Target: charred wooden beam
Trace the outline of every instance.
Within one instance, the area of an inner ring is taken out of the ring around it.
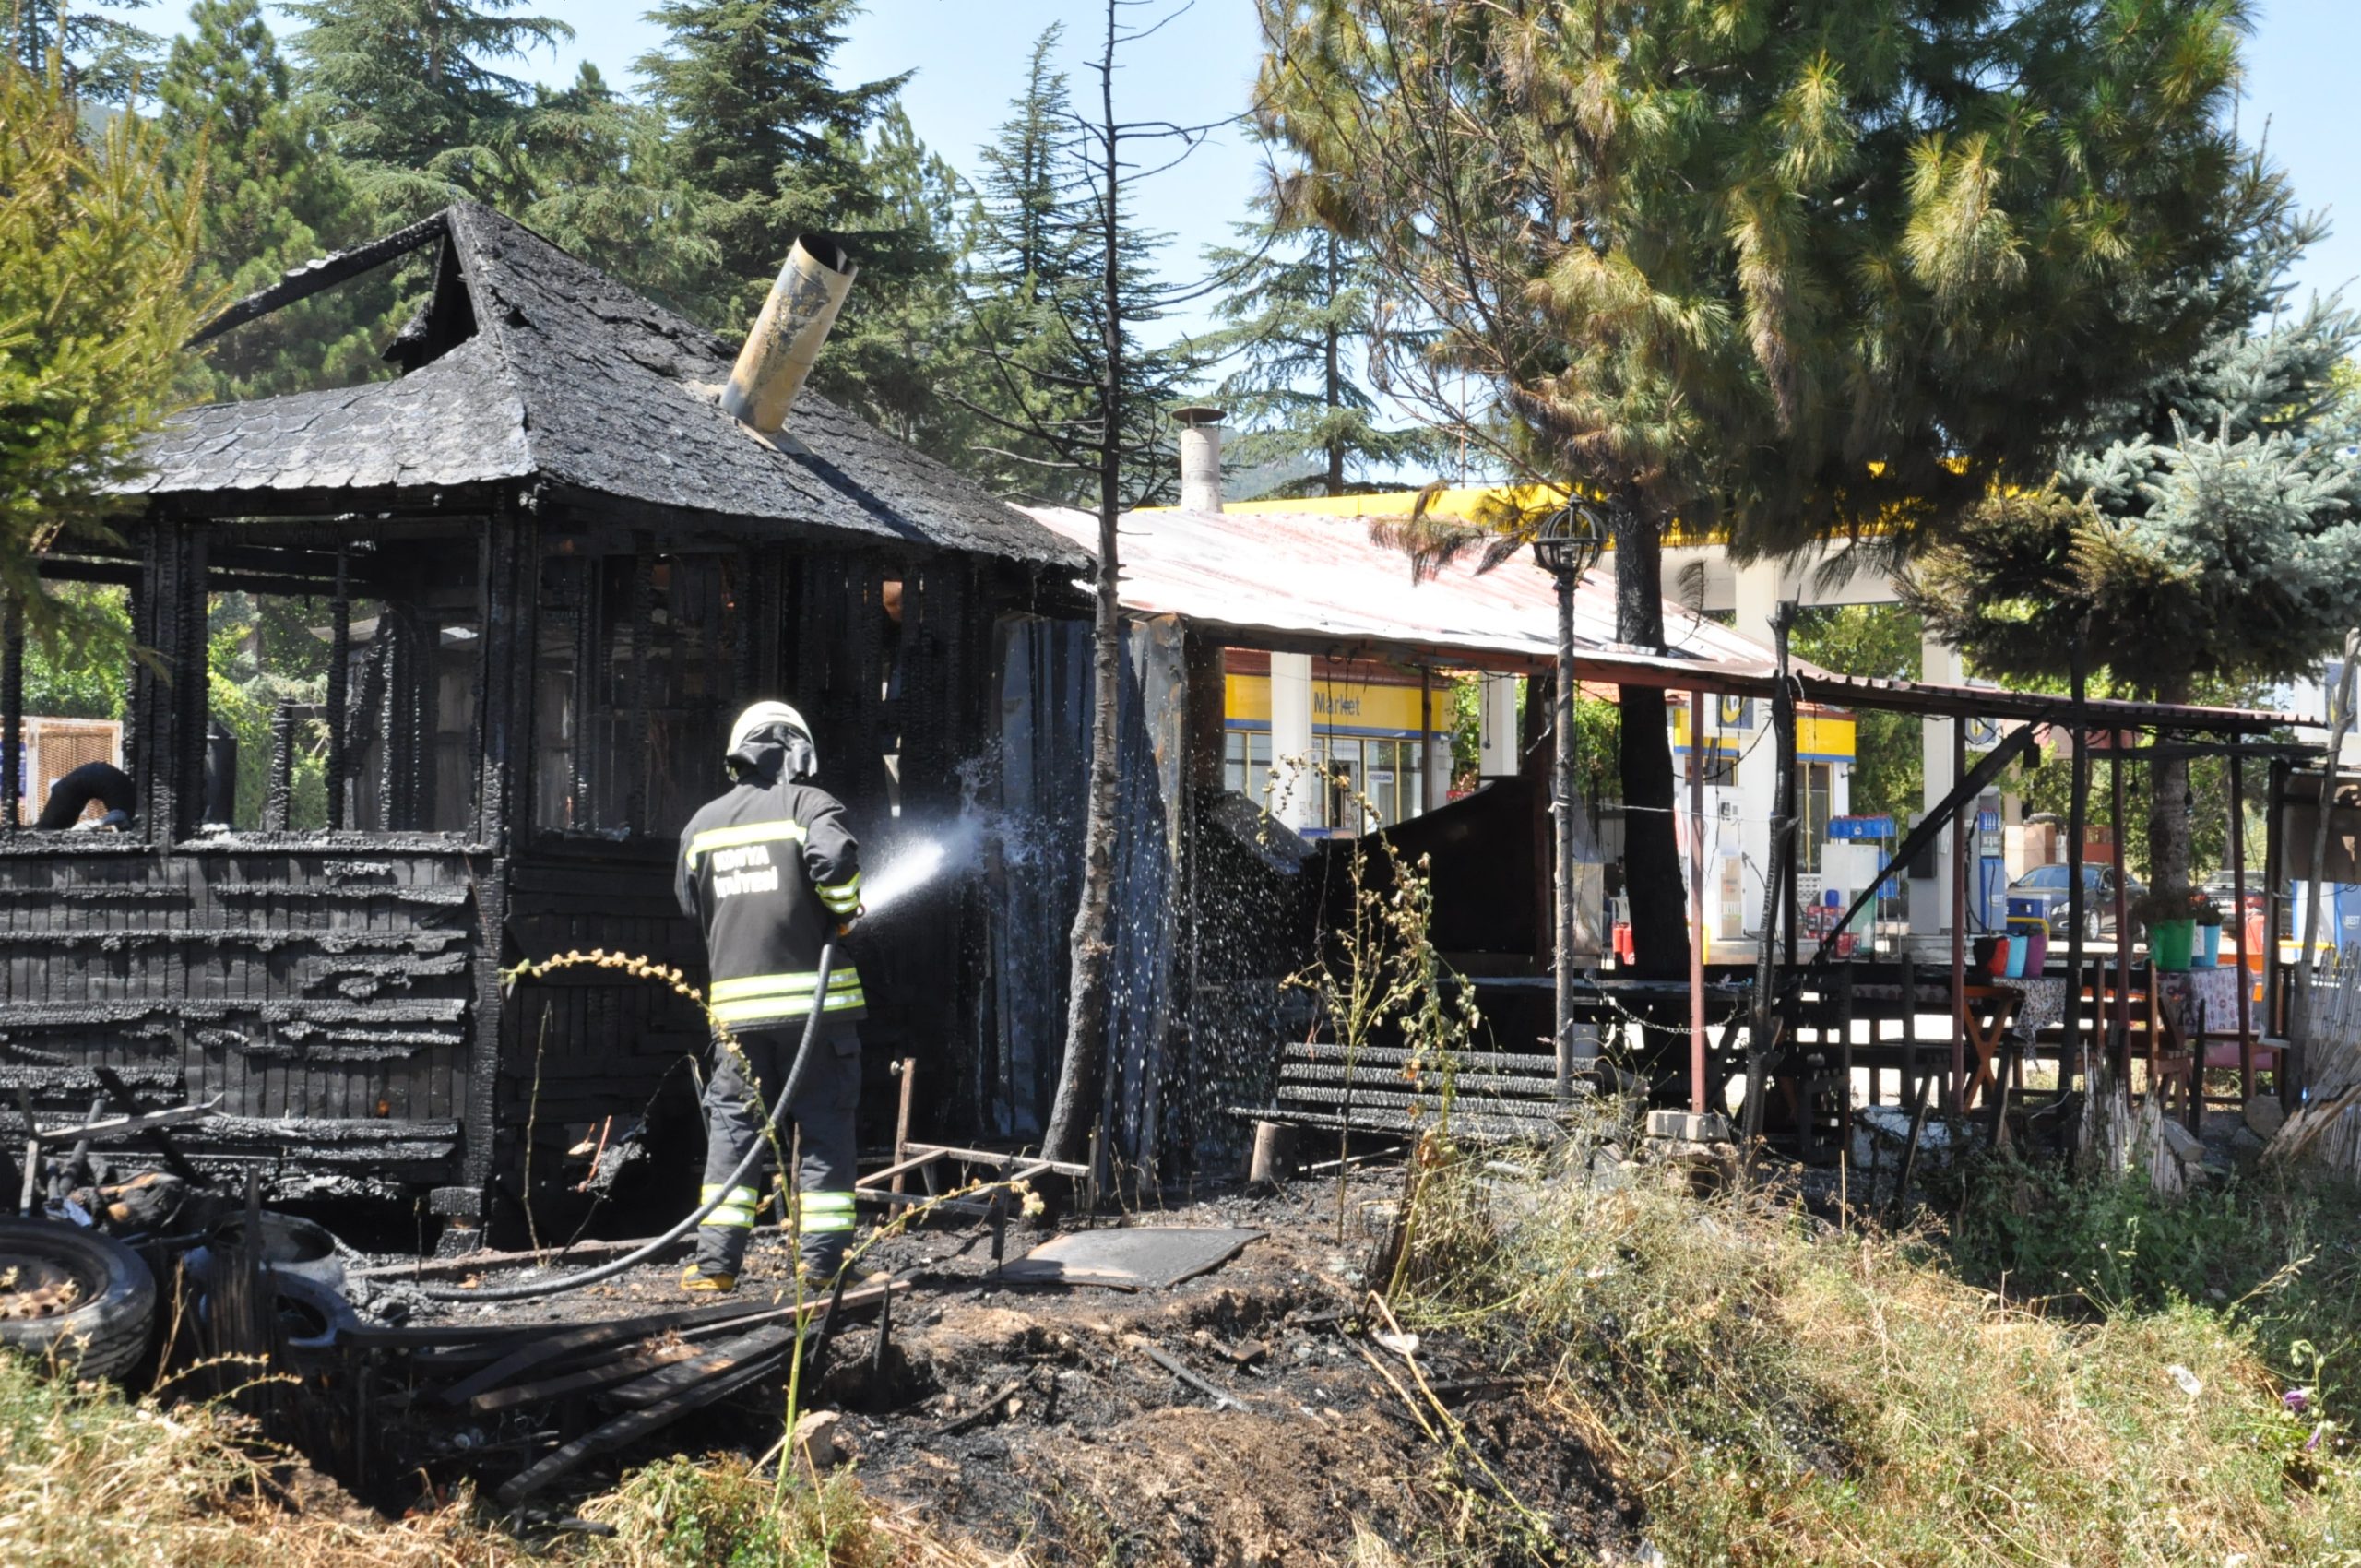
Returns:
[[[567,563],[574,586],[573,754],[573,806],[568,826],[594,830],[603,825],[599,796],[602,782],[597,764],[599,745],[598,721],[594,717],[599,688],[598,671],[604,641],[599,636],[599,563],[586,558]]]
[[[350,605],[346,554],[338,552],[331,601],[330,654],[326,683],[327,745],[326,762],[326,826],[332,832],[348,826],[345,796],[347,745],[346,727],[350,638]]]
[[[446,233],[445,219],[439,213],[381,238],[304,264],[283,274],[279,280],[231,304],[199,329],[186,346],[193,348],[245,324],[392,262]]]
[[[496,1496],[504,1504],[513,1505],[563,1477],[589,1458],[619,1448],[688,1414],[729,1396],[777,1372],[779,1358],[773,1356],[712,1377],[658,1403],[617,1419],[568,1443],[502,1486]]]
[[[139,766],[132,774],[138,790],[140,825],[150,846],[160,849],[187,837],[201,792],[206,701],[205,569],[207,540],[201,529],[164,522],[149,529],[145,537],[144,592],[135,596],[135,631],[157,655],[155,661],[136,660],[133,718],[138,737],[136,754]]]
[[[24,734],[24,637],[21,608],[15,594],[0,596],[0,831],[15,832],[22,826],[18,783],[23,775]]]
[[[631,730],[628,754],[632,763],[631,783],[625,798],[625,825],[635,833],[647,831],[647,783],[651,763],[648,753],[650,659],[655,609],[655,554],[652,543],[643,536],[635,554],[632,600]]]

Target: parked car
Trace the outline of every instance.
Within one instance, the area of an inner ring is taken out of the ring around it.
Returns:
[[[2202,891],[2213,899],[2226,918],[2236,903],[2235,881],[2228,873],[2220,873],[2204,883]],[[2260,912],[2265,902],[2260,870],[2250,869],[2247,877],[2246,906],[2249,912]]]
[[[2009,885],[2007,895],[2012,898],[2039,897],[2042,916],[2053,937],[2068,936],[2071,911],[2070,867],[2063,863],[2031,868]],[[2096,940],[2115,932],[2116,878],[2113,867],[2087,862],[2082,866],[2085,940]],[[2127,874],[2123,885],[2127,905],[2145,892],[2144,885]]]

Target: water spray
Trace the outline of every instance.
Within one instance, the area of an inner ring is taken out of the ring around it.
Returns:
[[[938,878],[947,868],[963,866],[974,858],[981,833],[979,825],[963,819],[935,836],[905,840],[888,861],[873,874],[865,876],[861,900],[866,914],[876,915]]]

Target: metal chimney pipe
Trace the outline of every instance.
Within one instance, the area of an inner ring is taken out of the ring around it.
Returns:
[[[820,232],[799,235],[740,353],[719,400],[723,410],[766,436],[778,432],[818,356],[857,274],[857,266],[835,239]]]
[[[1217,513],[1223,511],[1223,482],[1220,453],[1221,425],[1226,410],[1211,406],[1189,406],[1173,410],[1173,417],[1181,427],[1179,444],[1180,472],[1180,505],[1183,510]]]

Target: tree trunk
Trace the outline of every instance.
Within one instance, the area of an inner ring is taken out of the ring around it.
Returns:
[[[1624,878],[1633,935],[1635,973],[1647,978],[1681,979],[1688,970],[1687,895],[1680,873],[1675,822],[1675,778],[1663,691],[1625,683],[1619,690],[1619,766],[1626,810]],[[1664,639],[1659,529],[1656,521],[1625,502],[1613,507],[1619,640],[1648,648],[1661,648]]]
[[[1343,402],[1340,360],[1340,331],[1332,318],[1324,331],[1324,374],[1323,405],[1332,421]],[[1327,468],[1325,477],[1326,493],[1331,498],[1345,493],[1345,445],[1340,437],[1332,435],[1326,446]],[[1324,236],[1327,292],[1332,306],[1341,282],[1338,245],[1335,235],[1331,232]]]
[[[1100,404],[1098,546],[1094,587],[1093,707],[1081,895],[1073,931],[1065,1052],[1042,1152],[1051,1159],[1074,1163],[1084,1158],[1102,1098],[1109,1034],[1112,949],[1115,936],[1113,857],[1118,800],[1118,717],[1121,660],[1118,543],[1122,415],[1118,181],[1121,163],[1111,90],[1118,11],[1109,0],[1101,79],[1104,196],[1102,211],[1103,381]]]
[[[2161,754],[2150,761],[2151,797],[2147,810],[2148,883],[2152,889],[2184,893],[2192,887],[2192,824],[2185,801],[2189,791],[2189,758]],[[2153,695],[2159,703],[2182,704],[2188,701],[2189,683],[2184,676],[2158,683]],[[2160,731],[2155,740],[2160,746],[2171,744],[2173,737]],[[2119,836],[2129,825],[2117,824]]]

